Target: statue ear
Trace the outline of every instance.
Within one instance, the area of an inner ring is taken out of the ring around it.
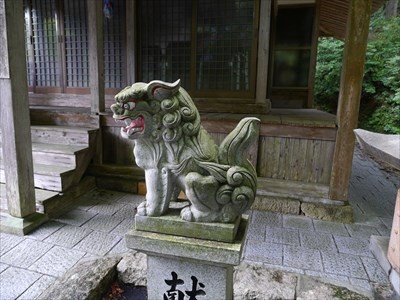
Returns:
[[[151,99],[158,100],[162,100],[167,98],[177,93],[180,87],[180,79],[179,79],[173,83],[168,83],[161,81],[157,80],[151,81],[151,82],[147,84],[147,93],[149,98]]]

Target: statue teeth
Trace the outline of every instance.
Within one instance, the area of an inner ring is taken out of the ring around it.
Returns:
[[[129,126],[131,122],[131,119],[127,118],[124,120],[124,121],[127,126]]]

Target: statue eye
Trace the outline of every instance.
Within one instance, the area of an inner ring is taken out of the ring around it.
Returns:
[[[135,108],[136,105],[135,102],[128,102],[124,104],[123,107],[123,108],[127,110],[131,110]]]

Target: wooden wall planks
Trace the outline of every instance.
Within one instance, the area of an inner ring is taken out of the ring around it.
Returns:
[[[319,184],[329,184],[331,174],[333,154],[335,143],[336,128],[324,127],[315,127],[295,125],[277,124],[262,124],[259,140],[249,151],[249,158],[256,168],[259,177]],[[103,141],[104,163],[125,164],[131,165],[134,164],[133,151],[133,146],[132,142],[125,140],[120,137],[120,126],[108,117],[102,119],[101,123],[103,127]],[[235,122],[229,122],[221,120],[207,120],[202,123],[218,145],[220,144],[227,134],[236,126]]]
[[[281,137],[261,137],[259,144],[259,157],[257,165],[258,176],[276,179],[299,181],[310,183],[319,183],[328,184],[330,179],[330,172],[332,165],[332,161],[334,146],[334,141],[329,141],[305,139]]]

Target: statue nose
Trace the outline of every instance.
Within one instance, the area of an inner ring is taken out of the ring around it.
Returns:
[[[122,107],[120,105],[116,104],[112,104],[110,108],[114,114],[118,115],[123,113]]]

